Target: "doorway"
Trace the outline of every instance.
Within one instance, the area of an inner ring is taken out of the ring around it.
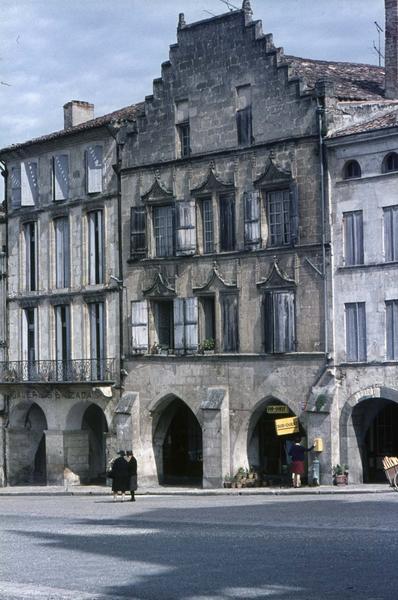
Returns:
[[[84,413],[82,421],[82,430],[88,431],[88,474],[87,478],[89,483],[104,483],[106,476],[106,454],[105,435],[108,431],[107,421],[101,408],[95,404],[91,404]]]
[[[362,452],[363,479],[364,483],[385,483],[386,479],[383,467],[382,460],[384,456],[398,456],[398,404],[388,400],[370,399],[363,402],[354,409],[357,414],[352,417],[361,416],[360,423],[357,422],[357,427],[362,423],[362,430],[365,434],[363,439]]]

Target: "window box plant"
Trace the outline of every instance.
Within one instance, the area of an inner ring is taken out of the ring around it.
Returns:
[[[212,338],[208,338],[204,340],[203,340],[200,347],[203,353],[206,354],[214,354],[215,346],[215,340]]]
[[[348,465],[341,464],[336,464],[333,468],[333,481],[334,485],[340,486],[343,485],[347,485],[348,483]]]

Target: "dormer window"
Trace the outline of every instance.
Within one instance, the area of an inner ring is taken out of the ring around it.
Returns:
[[[344,167],[343,173],[344,179],[349,179],[360,178],[361,176],[361,168],[359,164],[356,160],[351,160],[346,163]]]
[[[238,142],[239,145],[249,145],[253,142],[252,127],[252,102],[251,85],[245,85],[236,88],[237,98],[237,103],[236,118]]]
[[[188,101],[184,100],[176,103],[176,114],[175,119],[177,134],[177,152],[179,157],[183,158],[189,156],[191,152],[190,145],[190,135],[189,112]]]
[[[384,158],[383,163],[383,167],[382,169],[383,173],[386,173],[398,171],[398,154],[394,152],[391,152]]]

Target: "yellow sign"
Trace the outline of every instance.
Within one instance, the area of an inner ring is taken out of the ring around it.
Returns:
[[[267,414],[288,414],[289,412],[289,407],[285,405],[267,405],[266,410]]]
[[[275,421],[276,434],[279,436],[284,435],[288,435],[299,432],[299,426],[298,417],[289,417],[291,418],[277,419]]]

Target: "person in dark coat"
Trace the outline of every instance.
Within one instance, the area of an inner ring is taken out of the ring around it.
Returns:
[[[113,462],[111,470],[112,486],[113,497],[114,501],[116,501],[118,493],[121,492],[121,501],[124,501],[124,496],[125,492],[129,489],[129,479],[130,479],[128,462],[125,458],[125,452],[122,450],[118,452],[119,457]]]
[[[293,487],[297,488],[301,486],[301,477],[304,473],[304,467],[305,453],[311,451],[314,447],[314,445],[309,448],[306,448],[300,444],[301,439],[297,438],[294,443],[289,450],[289,454],[292,460],[291,465],[291,471],[293,475]]]
[[[135,501],[135,492],[137,489],[137,461],[133,454],[132,450],[126,452],[127,456],[128,464],[130,479],[129,488],[131,496],[131,501]]]

